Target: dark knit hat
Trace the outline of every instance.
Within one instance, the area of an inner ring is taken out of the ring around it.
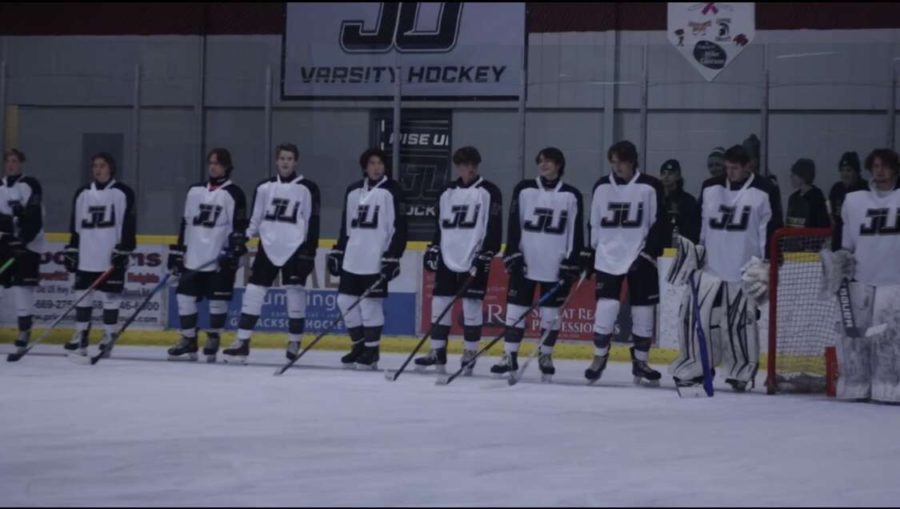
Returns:
[[[859,157],[856,151],[848,151],[842,155],[838,165],[838,169],[839,169],[845,166],[850,166],[857,174],[861,173],[861,165]]]
[[[815,178],[815,165],[813,160],[806,158],[801,158],[794,163],[791,169],[791,173],[796,175],[808,184],[812,184]]]
[[[681,173],[681,169],[679,161],[675,159],[670,159],[665,161],[660,168],[660,173],[667,172],[672,172],[676,173],[680,175]]]

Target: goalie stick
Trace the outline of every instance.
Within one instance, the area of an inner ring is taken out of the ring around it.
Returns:
[[[451,375],[446,375],[438,378],[435,383],[437,385],[446,385],[450,383],[455,379],[471,364],[482,354],[488,350],[501,339],[505,336],[505,329],[485,346],[476,352],[474,356],[466,363],[465,363],[455,372]],[[564,283],[560,280],[542,297],[534,304],[527,309],[511,326],[513,327],[522,321],[532,311],[546,302],[557,293]]]
[[[688,279],[688,284],[691,290],[692,312],[695,329],[697,334],[701,361],[703,372],[702,393],[699,386],[678,386],[676,383],[676,390],[680,398],[691,397],[700,397],[705,393],[709,397],[713,397],[714,391],[710,366],[710,357],[707,348],[706,338],[701,325],[699,303],[699,281],[695,287],[694,280],[694,274],[691,274]]]
[[[396,381],[400,374],[404,372],[407,366],[433,332],[435,326],[439,324],[441,320],[450,310],[454,304],[468,289],[475,277],[473,268],[461,287],[453,297],[436,320],[434,320],[428,332],[423,336],[398,370],[395,371],[385,370],[385,379],[388,381]]]
[[[844,278],[837,292],[837,296],[842,324],[845,333],[848,337],[853,338],[870,337],[881,333],[886,330],[887,324],[880,324],[869,327],[864,331],[860,330],[856,322],[853,310],[849,287],[849,282],[847,278]]]

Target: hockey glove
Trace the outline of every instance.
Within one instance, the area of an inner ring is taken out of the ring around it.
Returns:
[[[10,256],[17,259],[23,257],[29,252],[26,247],[24,242],[16,237],[12,236],[3,235],[6,240],[6,248]]]
[[[657,267],[656,261],[648,254],[642,251],[641,251],[629,268],[629,272],[636,272],[641,264],[648,263],[655,268]]]
[[[295,269],[296,273],[301,280],[301,284],[304,284],[310,273],[314,270],[315,262],[315,257],[304,253],[298,253],[295,258]]]
[[[228,238],[227,246],[228,256],[238,259],[249,252],[248,251],[246,244],[248,240],[244,232],[238,231],[233,231]]]
[[[478,252],[473,261],[472,266],[474,272],[473,277],[478,277],[482,275],[487,275],[489,272],[491,262],[495,253],[485,250]]]
[[[433,244],[429,246],[424,255],[423,260],[425,270],[432,272],[436,272],[438,269],[441,255],[440,252],[440,246]]]
[[[20,217],[24,215],[25,209],[21,202],[17,200],[9,203],[13,217]]]
[[[131,251],[124,250],[120,246],[116,246],[113,251],[111,255],[111,263],[116,269],[123,270],[128,267]]]
[[[587,277],[590,277],[593,273],[595,269],[595,262],[596,250],[589,248],[583,248],[579,253],[579,264],[582,270],[587,271]]]
[[[385,277],[386,281],[391,281],[399,275],[400,271],[399,260],[395,258],[391,258],[387,256],[383,256],[381,262],[381,274]]]
[[[844,248],[833,252],[827,249],[823,249],[820,253],[820,257],[823,270],[822,279],[820,287],[820,299],[825,300],[831,298],[836,294],[844,279],[852,280],[855,272],[855,259],[852,253]]]
[[[519,276],[524,275],[526,268],[523,255],[519,252],[518,252],[505,256],[503,260],[507,273],[511,276]]]
[[[73,273],[77,271],[79,263],[79,250],[77,247],[69,245],[64,248],[63,254],[64,258],[63,260],[63,264],[65,268],[69,273]]]
[[[328,271],[331,275],[336,277],[340,276],[342,267],[343,257],[344,252],[341,250],[333,249],[327,256],[326,262]]]
[[[573,282],[579,278],[582,269],[578,264],[568,260],[563,260],[559,268],[559,278],[564,280],[569,283]]]
[[[184,271],[184,261],[185,247],[177,244],[171,244],[169,247],[169,253],[167,261],[167,268],[174,277],[180,276]]]
[[[763,305],[766,301],[768,296],[769,274],[769,264],[754,256],[742,267],[742,285],[745,292],[750,295],[757,301],[758,305]]]

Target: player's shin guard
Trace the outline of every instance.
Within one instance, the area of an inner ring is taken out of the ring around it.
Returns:
[[[759,344],[756,317],[757,310],[755,300],[743,291],[740,283],[726,283],[722,285],[723,291],[723,316],[724,320],[720,323],[725,343],[721,349],[722,367],[726,375],[726,382],[733,387],[736,392],[744,392],[748,385],[753,386],[759,360]]]
[[[13,290],[16,308],[18,331],[18,335],[14,344],[18,352],[23,352],[29,342],[33,321],[32,312],[34,305],[34,287],[26,286],[15,286]]]
[[[76,317],[75,332],[71,340],[64,345],[64,348],[71,353],[77,353],[83,356],[87,356],[87,348],[89,344],[89,338],[91,323],[92,307],[76,307]]]
[[[863,339],[869,339],[872,343],[871,357],[872,373],[871,400],[887,403],[900,403],[900,285],[884,285],[876,288],[873,309],[873,325],[886,325],[884,331],[869,338],[856,338],[856,340]]]
[[[303,286],[296,285],[286,286],[288,322],[288,331],[289,337],[286,352],[286,357],[290,360],[294,360],[299,353],[301,340],[305,329],[306,292]]]
[[[104,301],[103,306],[104,337],[99,346],[103,352],[102,358],[107,358],[111,355],[112,346],[116,339],[115,337],[121,304],[122,299],[121,294],[116,294],[108,292],[103,292]]]
[[[218,300],[211,300],[209,304],[210,315],[209,320],[209,327],[206,332],[207,338],[203,349],[203,353],[206,357],[207,363],[215,363],[216,357],[221,341],[221,334],[224,329],[227,322],[228,301]],[[249,345],[249,339],[247,344]]]
[[[704,372],[694,311],[693,292],[686,288],[679,309],[678,337],[679,341],[679,354],[670,366],[669,370],[678,385],[703,384]],[[700,323],[706,343],[706,351],[710,353],[711,372],[721,356],[719,345],[721,333],[720,324],[723,320],[722,280],[706,272],[698,271],[692,275],[698,287],[697,291]]]

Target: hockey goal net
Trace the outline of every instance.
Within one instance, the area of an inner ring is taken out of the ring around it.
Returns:
[[[835,318],[838,314],[836,298],[820,299],[822,272],[819,250],[831,247],[831,229],[783,228],[776,231],[770,242],[770,274],[767,393],[772,394],[779,392],[826,392],[826,371],[825,348],[835,345],[838,335]]]

